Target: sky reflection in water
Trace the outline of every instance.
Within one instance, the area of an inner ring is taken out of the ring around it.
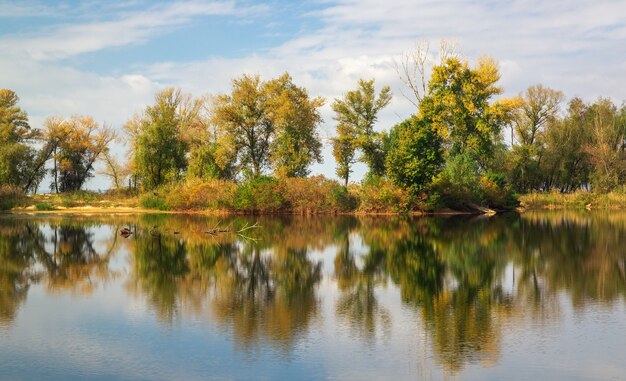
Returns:
[[[487,379],[620,379],[626,372],[626,254],[623,237],[626,232],[626,214],[554,212],[481,218],[232,217],[219,222],[233,230],[258,221],[262,228],[246,230],[246,237],[229,232],[213,236],[205,233],[220,221],[214,217],[155,215],[108,217],[0,217],[0,379],[186,380],[215,379]],[[127,226],[135,233],[124,239],[117,232]]]

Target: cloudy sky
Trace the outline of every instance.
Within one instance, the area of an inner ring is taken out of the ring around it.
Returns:
[[[471,61],[486,53],[499,61],[505,95],[515,95],[535,82],[564,91],[568,97],[577,96],[592,100],[602,95],[621,103],[626,97],[626,0],[565,1],[523,0],[456,1],[364,0],[320,0],[304,2],[281,0],[259,1],[149,1],[145,0],[97,1],[62,1],[0,0],[0,87],[13,89],[21,98],[21,106],[28,112],[34,127],[40,127],[46,116],[87,114],[118,128],[133,114],[151,103],[154,93],[163,87],[175,86],[195,95],[228,91],[231,79],[244,73],[258,73],[266,80],[288,71],[299,85],[307,87],[311,95],[329,99],[323,111],[325,121],[321,131],[323,138],[332,137],[334,129],[329,103],[353,87],[359,78],[375,78],[378,86],[391,85],[395,99],[381,116],[378,129],[387,129],[411,114],[413,107],[401,94],[403,88],[393,67],[394,60],[420,40],[430,41],[434,49],[442,38],[456,40],[464,57]],[[334,176],[334,163],[329,150],[325,149],[325,163],[314,167],[313,172]],[[91,181],[91,188],[106,188],[106,182]]]

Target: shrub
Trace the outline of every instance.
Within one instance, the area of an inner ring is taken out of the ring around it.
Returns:
[[[236,189],[236,184],[232,181],[209,179],[210,180],[191,179],[184,183],[168,187],[165,193],[165,203],[169,209],[178,210],[227,210],[233,208]]]
[[[140,205],[145,208],[148,209],[164,210],[168,210],[168,207],[164,198],[158,196],[156,192],[155,193],[145,194],[140,199]]]
[[[385,212],[402,212],[409,211],[412,206],[412,199],[408,190],[399,187],[393,184],[391,180],[380,177],[374,177],[362,184],[359,192],[360,204],[359,208],[361,211],[378,213]]]
[[[505,175],[494,173],[489,173],[482,175],[475,159],[470,154],[460,154],[449,158],[444,169],[434,180],[430,190],[431,195],[427,203],[431,207],[435,209],[444,207],[462,210],[471,209],[471,204],[475,204],[495,208],[512,208],[517,205],[517,201],[507,183]]]
[[[16,206],[22,202],[24,198],[24,194],[22,190],[16,186],[6,185],[0,185],[0,210],[8,210]]]
[[[285,184],[276,179],[268,176],[260,176],[240,185],[235,192],[234,206],[238,209],[252,211],[275,212],[288,206],[285,199]]]
[[[357,193],[351,191],[345,187],[338,184],[332,190],[332,195],[333,203],[337,209],[343,212],[353,211],[357,209],[360,202]]]
[[[285,187],[285,196],[288,207],[295,213],[306,214],[340,212],[354,210],[356,206],[347,189],[340,185],[337,181],[328,179],[321,175],[307,178],[287,178],[283,180]]]
[[[50,203],[38,203],[34,205],[35,209],[35,210],[42,211],[50,211],[58,209]]]

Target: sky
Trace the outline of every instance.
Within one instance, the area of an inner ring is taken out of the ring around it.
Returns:
[[[172,85],[196,96],[229,92],[231,80],[244,74],[259,74],[265,81],[288,71],[297,85],[306,87],[311,95],[326,98],[320,133],[325,142],[324,163],[312,166],[312,173],[334,177],[335,164],[328,143],[335,127],[330,106],[332,100],[355,88],[359,78],[375,79],[377,87],[390,85],[395,96],[390,105],[381,112],[377,129],[386,130],[411,115],[416,109],[402,94],[407,92],[394,69],[394,63],[418,41],[428,41],[434,53],[441,39],[455,41],[462,55],[471,63],[484,54],[499,62],[505,96],[513,96],[538,83],[563,91],[568,98],[578,95],[589,102],[603,95],[620,104],[626,97],[626,0],[574,0],[562,1],[528,0],[471,1],[465,0],[410,0],[218,1],[192,0],[174,1],[122,0],[118,1],[70,1],[0,0],[0,88],[10,88],[20,96],[22,108],[28,112],[32,127],[41,127],[47,116],[89,115],[120,130],[126,120],[152,103],[155,92]],[[108,181],[97,177],[86,185],[92,189],[108,189]],[[113,152],[123,156],[123,147],[117,142]],[[364,174],[364,167],[356,167],[355,180]]]

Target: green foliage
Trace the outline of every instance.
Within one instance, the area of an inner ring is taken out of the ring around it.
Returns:
[[[49,203],[38,203],[34,206],[36,211],[50,211],[57,210],[57,208],[51,204]]]
[[[438,175],[433,183],[433,190],[438,196],[439,203],[448,207],[460,209],[464,209],[470,203],[481,203],[480,196],[480,180],[479,167],[476,161],[472,155],[466,153],[449,157],[442,172]]]
[[[443,163],[443,156],[442,139],[432,130],[431,126],[415,117],[413,117],[393,127],[390,133],[389,151],[387,157],[387,175],[395,184],[408,190],[413,194],[416,195],[432,182],[433,177],[440,171]]]
[[[281,210],[286,207],[284,184],[274,178],[266,176],[261,176],[253,178],[239,186],[236,191],[234,205],[237,209],[253,211],[274,212]]]
[[[349,126],[341,124],[337,126],[337,132],[338,136],[332,139],[333,156],[334,156],[336,163],[336,173],[340,179],[344,180],[344,186],[348,185],[349,178],[352,171],[352,166],[356,161],[356,140],[354,132]]]
[[[322,162],[321,152],[322,144],[317,128],[322,121],[321,115],[318,110],[325,102],[321,97],[310,99],[306,89],[295,85],[289,75],[285,73],[280,77],[264,84],[264,90],[267,94],[266,106],[270,114],[270,118],[276,129],[276,136],[271,145],[270,161],[276,174],[283,177],[306,177],[309,173],[308,167],[314,162]]]
[[[36,150],[27,143],[39,135],[39,131],[31,129],[26,112],[17,106],[19,98],[15,92],[7,89],[0,89],[0,184],[11,185],[18,187],[27,192],[35,190],[45,174],[44,166],[38,163]]]
[[[187,147],[182,134],[187,122],[195,118],[198,111],[192,108],[184,107],[189,98],[182,95],[180,91],[172,88],[168,88],[156,94],[155,99],[155,104],[146,108],[144,115],[137,121],[135,126],[127,126],[127,130],[134,129],[134,160],[137,173],[141,179],[143,187],[148,190],[154,189],[161,185],[180,179],[187,165],[186,157]]]
[[[169,210],[168,206],[164,198],[156,194],[156,193],[144,194],[140,199],[140,205],[147,209],[154,209],[164,211]]]
[[[278,78],[267,82],[262,82],[259,76],[251,76],[245,75],[233,81],[231,94],[223,94],[215,98],[212,108],[212,123],[218,127],[222,141],[234,148],[234,155],[237,159],[239,168],[243,173],[248,172],[254,177],[259,176],[270,167],[280,176],[304,176],[308,174],[308,166],[315,161],[321,162],[321,144],[317,129],[321,119],[318,109],[324,103],[321,98],[310,99],[306,90],[295,85],[287,73]]]
[[[540,100],[524,99],[523,105],[522,122],[516,120],[515,124],[517,139],[520,143],[513,146],[507,160],[510,164],[509,179],[517,192],[560,190],[560,192],[572,192],[582,188],[591,189],[595,192],[606,193],[618,188],[626,179],[626,156],[624,149],[626,130],[626,106],[619,109],[609,100],[600,98],[590,105],[578,98],[571,99],[565,114],[561,118],[553,112],[547,116],[544,108],[551,108],[559,98],[560,93],[556,92],[550,96],[544,94],[544,101],[549,104],[541,109]],[[530,113],[534,107],[538,116],[543,114],[543,119]],[[550,89],[541,89],[544,93]],[[538,89],[531,87],[536,93]]]
[[[505,174],[496,173],[482,173],[476,159],[471,155],[467,153],[449,157],[442,172],[436,178],[431,187],[433,197],[429,202],[432,207],[447,207],[461,210],[465,210],[473,204],[495,208],[511,209],[517,205],[516,200],[507,183]]]
[[[332,187],[332,202],[340,211],[344,212],[348,212],[353,211],[357,209],[359,205],[359,200],[357,196],[346,187],[342,186],[337,187]]]
[[[378,117],[378,112],[390,103],[392,96],[389,86],[384,87],[376,98],[374,80],[365,81],[361,79],[358,84],[358,89],[347,93],[343,99],[335,99],[332,105],[337,123],[337,136],[333,140],[333,154],[337,163],[337,175],[344,180],[344,184],[347,185],[351,170],[351,166],[354,162],[357,150],[361,151],[360,161],[364,162],[373,176],[382,176],[385,172],[385,154],[384,145],[385,135],[374,131],[374,127]]]
[[[187,177],[192,178],[196,178],[205,180],[212,179],[232,179],[234,176],[234,168],[230,162],[227,163],[222,167],[218,161],[219,147],[216,142],[204,144],[191,151],[187,171]]]

